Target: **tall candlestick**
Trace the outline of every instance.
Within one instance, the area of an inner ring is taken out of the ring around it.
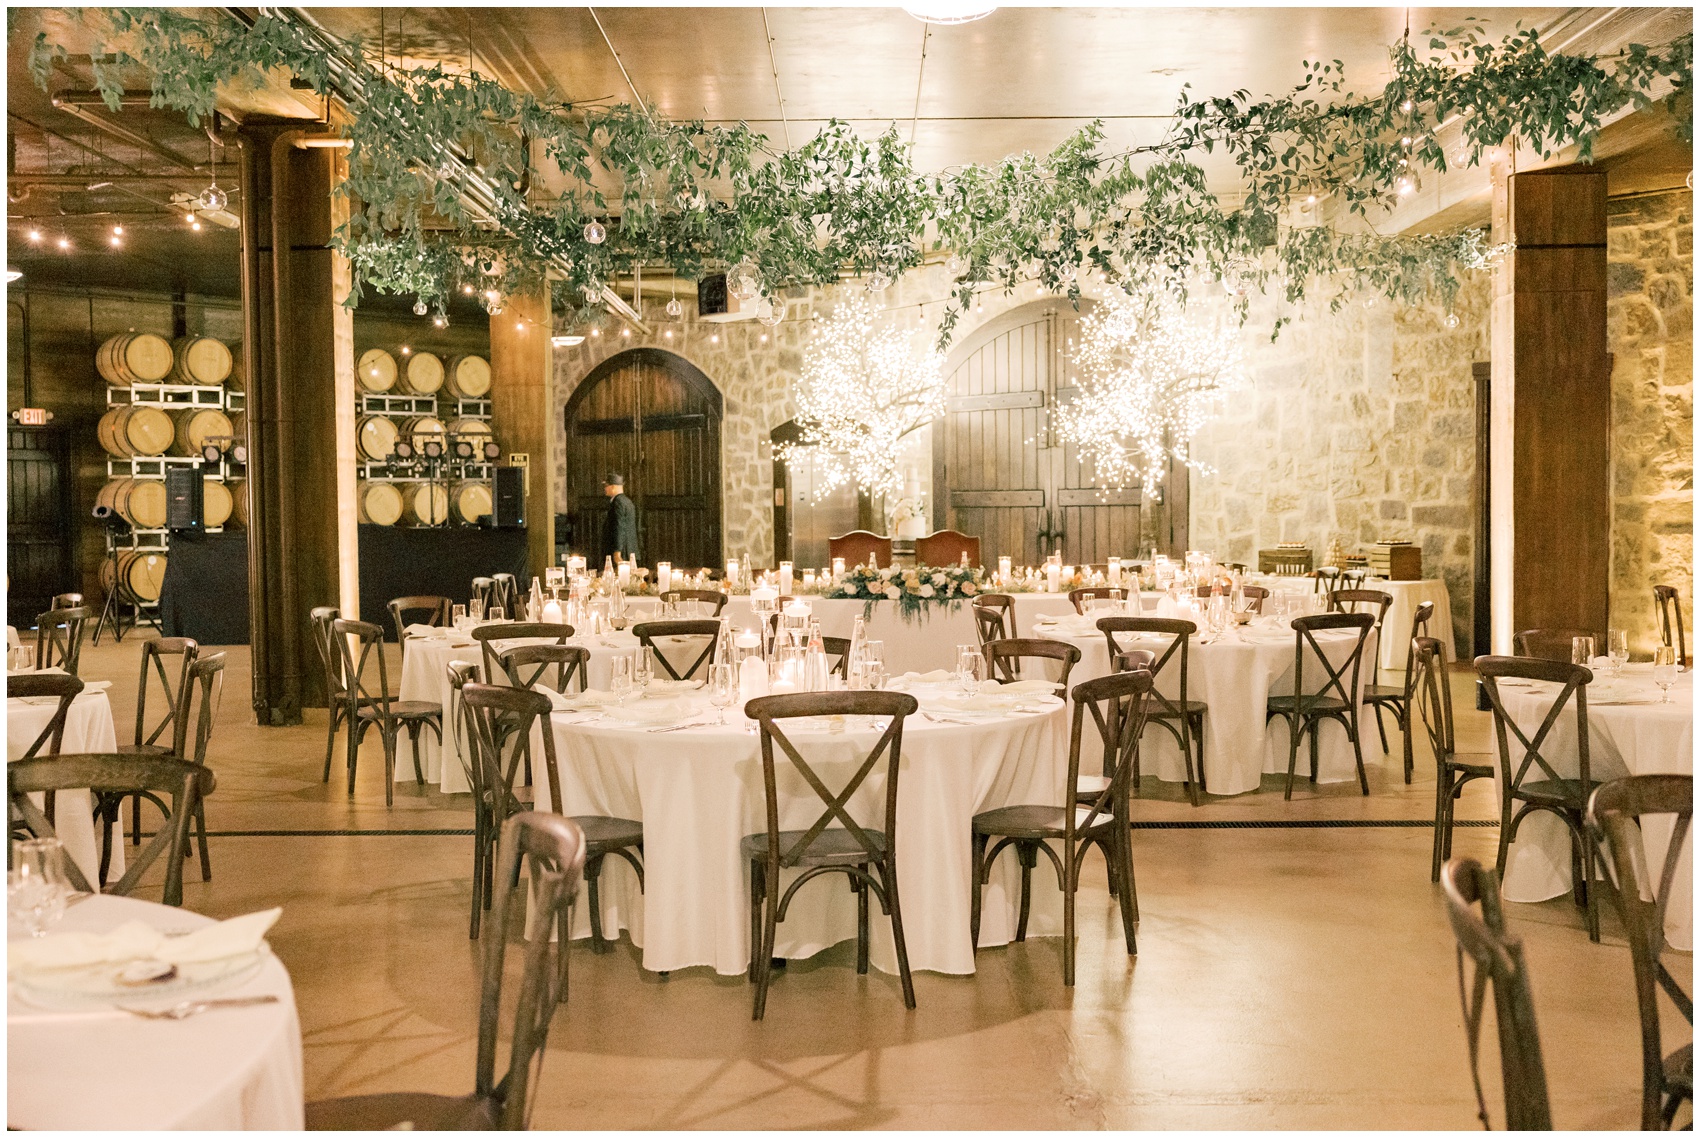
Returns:
[[[1060,572],[1060,564],[1053,560],[1046,563],[1046,591],[1052,593],[1058,592]]]

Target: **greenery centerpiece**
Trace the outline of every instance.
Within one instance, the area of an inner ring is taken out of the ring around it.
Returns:
[[[925,616],[933,606],[954,606],[979,594],[984,590],[982,569],[975,567],[965,568],[958,566],[935,567],[919,565],[909,569],[883,568],[859,565],[848,568],[836,585],[822,591],[820,595],[826,599],[865,600],[865,616],[872,617],[875,602],[892,601],[905,622]]]

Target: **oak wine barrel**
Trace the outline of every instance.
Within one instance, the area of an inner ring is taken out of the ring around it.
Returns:
[[[447,365],[444,385],[448,394],[456,398],[465,399],[484,398],[491,389],[491,375],[489,363],[485,358],[475,355],[461,355],[450,358]]]
[[[100,577],[103,586],[109,593],[116,586],[133,601],[152,602],[159,599],[166,563],[166,556],[163,552],[146,550],[129,550],[118,553],[115,559],[102,561]]]
[[[394,421],[388,417],[379,415],[368,415],[360,418],[357,424],[357,447],[361,455],[369,461],[379,462],[389,460],[400,434]]]
[[[359,357],[356,370],[357,383],[363,390],[378,394],[388,393],[396,386],[398,371],[395,359],[389,352],[381,348],[370,348]]]
[[[403,504],[401,492],[391,483],[369,481],[361,484],[359,495],[360,522],[387,526],[395,524],[401,517]]]
[[[406,392],[423,396],[436,395],[444,384],[444,368],[441,358],[432,353],[420,351],[408,354],[404,372],[400,379],[400,388]]]
[[[423,415],[405,419],[401,425],[401,433],[417,447],[425,438],[435,436],[440,438],[447,433],[443,421],[435,416]]]
[[[488,516],[492,511],[492,496],[489,483],[481,481],[464,481],[453,485],[449,492],[453,512],[460,521],[467,524],[476,524],[480,516]]]
[[[232,496],[232,509],[227,524],[234,524],[243,528],[247,528],[248,520],[248,489],[246,480],[238,480],[225,483]]]
[[[449,421],[446,425],[447,433],[455,443],[464,442],[471,444],[472,454],[464,456],[457,455],[452,445],[448,456],[466,461],[484,461],[483,450],[484,444],[493,440],[493,433],[489,421],[472,418],[460,418]]]
[[[210,337],[186,336],[173,341],[175,364],[172,374],[173,381],[178,383],[211,386],[222,385],[232,372],[233,358],[228,346],[221,341]]]
[[[219,410],[207,408],[182,411],[176,414],[175,440],[170,453],[186,457],[200,457],[203,448],[210,439],[229,440],[234,434],[233,425],[229,417]]]
[[[433,482],[410,483],[403,492],[404,515],[409,522],[418,525],[440,525],[447,519],[449,500],[448,492],[442,484]]]
[[[220,480],[206,477],[203,481],[203,521],[206,528],[211,529],[223,527],[230,518],[234,508],[234,500],[231,490]]]
[[[175,425],[169,415],[160,409],[144,406],[123,406],[110,409],[100,419],[97,426],[97,436],[101,446],[107,453],[121,457],[150,456],[164,454],[171,447],[175,433]]]
[[[95,360],[97,371],[111,386],[126,387],[136,383],[158,383],[166,380],[175,365],[175,359],[170,342],[157,334],[131,331],[110,338],[97,349]]]
[[[164,527],[167,515],[167,497],[163,480],[152,479],[120,478],[109,481],[97,495],[96,504],[108,508],[138,529],[158,529]]]

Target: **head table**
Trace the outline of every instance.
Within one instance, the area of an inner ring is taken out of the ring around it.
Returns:
[[[1602,669],[1587,687],[1590,778],[1601,781],[1641,774],[1693,774],[1693,672],[1681,673],[1665,704],[1651,678],[1651,664],[1630,664],[1613,680]],[[1541,902],[1571,891],[1569,832],[1561,821],[1544,811],[1526,817],[1509,852],[1502,890],[1508,901]],[[1690,830],[1673,885],[1666,920],[1666,938],[1674,948],[1693,950],[1693,836]],[[1508,713],[1527,735],[1538,729],[1559,688],[1554,684],[1500,679],[1499,685]],[[1564,778],[1579,777],[1574,703],[1567,705],[1541,753]],[[1674,818],[1649,818],[1643,826],[1648,866],[1661,867],[1674,825]],[[1508,733],[1514,763],[1521,761],[1517,741]]]
[[[738,706],[728,711],[726,726],[715,725],[716,712],[699,692],[688,698],[684,729],[662,733],[586,713],[556,712],[550,724],[556,740],[563,812],[638,818],[644,828],[645,889],[622,860],[608,859],[601,881],[604,928],[628,929],[648,969],[663,971],[704,964],[725,975],[743,974],[749,962],[749,884],[739,842],[766,827],[760,743]],[[933,721],[926,714],[949,715],[930,691],[915,689],[923,711],[908,718],[904,727],[896,826],[899,891],[911,968],[967,975],[976,969],[969,929],[971,894],[971,818],[979,811],[1011,804],[1059,804],[1064,800],[1069,726],[1064,703],[970,723]],[[776,956],[804,958],[856,935],[856,898],[837,875],[804,886],[778,930]],[[786,729],[800,751],[825,772],[859,763],[878,739],[864,719],[834,733],[828,721],[810,720],[810,729]],[[980,944],[1007,944],[1015,928],[1020,883],[1016,858],[1000,858],[985,894]],[[780,755],[781,827],[807,828],[825,807]],[[1044,862],[1035,874],[1029,933],[1055,936],[1061,929],[1061,896]],[[884,814],[884,761],[847,806],[859,823],[873,824]],[[886,972],[896,971],[889,925],[874,908],[872,962]],[[574,936],[589,935],[587,902],[575,912]],[[540,810],[549,808],[547,779],[535,776]],[[541,738],[533,732],[533,763],[541,753]]]
[[[113,716],[104,681],[88,683],[69,708],[60,752],[64,754],[112,753],[117,746]],[[92,885],[98,880],[99,848],[93,818],[90,792],[86,789],[60,792],[56,796],[55,830],[70,857]],[[7,761],[19,760],[50,721],[58,702],[54,697],[7,698]],[[118,824],[114,828],[113,851],[109,875],[113,880],[122,875],[125,866],[121,811]]]

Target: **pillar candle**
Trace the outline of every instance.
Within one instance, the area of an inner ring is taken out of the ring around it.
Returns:
[[[1049,561],[1046,566],[1046,591],[1053,593],[1058,591],[1060,571],[1060,565],[1055,561]]]
[[[817,586],[817,577],[815,569],[804,569],[802,577],[803,588],[806,590],[814,590]]]
[[[735,558],[728,558],[726,565],[726,580],[729,585],[736,585],[739,580],[739,561]]]
[[[549,623],[563,623],[563,616],[561,606],[557,599],[551,598],[544,603],[542,610],[542,621]]]
[[[794,563],[790,561],[780,561],[778,575],[778,587],[780,594],[789,595],[793,592]]]
[[[1001,586],[1007,587],[1011,584],[1012,564],[1012,558],[1008,556],[1000,556],[998,560],[997,577],[997,583]]]
[[[657,563],[657,585],[658,593],[664,594],[670,590],[672,582],[671,580],[672,574],[670,562],[663,561]]]
[[[1107,563],[1107,574],[1108,582],[1111,587],[1118,587],[1121,583],[1121,562],[1119,557],[1109,557]]]
[[[845,573],[845,560],[842,558],[832,558],[832,575],[834,583],[839,582],[843,577]]]
[[[617,577],[619,585],[622,589],[630,583],[631,575],[631,564],[628,562],[623,562],[618,566]]]

